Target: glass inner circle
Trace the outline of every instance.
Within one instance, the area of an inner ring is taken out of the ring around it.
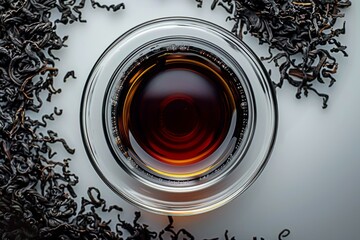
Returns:
[[[121,142],[121,148],[142,168],[158,176],[180,179],[199,176],[215,169],[220,166],[234,149],[234,142],[238,141],[239,136],[245,129],[247,122],[247,107],[245,94],[241,94],[240,88],[229,70],[223,68],[220,62],[216,62],[214,57],[203,51],[196,51],[181,51],[169,52],[164,50],[149,54],[131,67],[123,77],[121,86],[118,92],[118,99],[114,106],[115,114],[113,121]]]

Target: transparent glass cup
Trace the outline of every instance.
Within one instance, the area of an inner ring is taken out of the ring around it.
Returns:
[[[216,25],[199,19],[174,17],[158,19],[140,25],[123,34],[103,53],[91,71],[83,93],[81,112],[81,127],[85,148],[94,167],[103,180],[112,190],[131,203],[151,212],[169,215],[192,215],[212,210],[230,201],[246,190],[259,175],[267,162],[275,140],[277,128],[277,106],[275,94],[267,72],[255,54],[241,41],[226,30]],[[222,150],[214,151],[207,160],[193,164],[183,173],[183,168],[152,159],[149,154],[132,151],[126,144],[119,128],[117,110],[119,105],[125,104],[121,99],[129,95],[130,88],[123,87],[130,81],[128,77],[135,68],[146,64],[149,58],[163,52],[168,55],[184,53],[207,58],[220,68],[230,72],[233,77],[227,80],[227,84],[231,85],[232,93],[242,95],[241,102],[235,104],[234,117],[239,117],[241,112],[244,119],[242,124],[232,124],[222,142]]]

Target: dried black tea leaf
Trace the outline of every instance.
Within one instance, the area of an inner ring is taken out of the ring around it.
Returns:
[[[204,0],[196,0],[194,1],[198,2],[197,7],[200,8],[202,7],[203,1]]]
[[[126,4],[122,3],[115,5],[116,4],[108,5],[100,4],[99,2],[92,0],[91,1],[91,3],[94,9],[96,7],[107,9],[105,10],[109,11],[111,10],[115,12],[121,9],[125,9],[125,5]]]
[[[278,239],[281,240],[289,236],[290,234],[290,230],[289,229],[285,229],[279,233]]]

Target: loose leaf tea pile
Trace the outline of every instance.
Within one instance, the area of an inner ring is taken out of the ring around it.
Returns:
[[[194,239],[193,235],[185,229],[174,230],[173,219],[169,216],[169,225],[158,233],[150,230],[149,226],[139,223],[140,213],[136,211],[134,220],[130,223],[123,220],[120,215],[122,209],[118,206],[107,206],[98,189],[92,187],[88,188],[88,196],[81,198],[81,203],[78,207],[74,187],[80,179],[69,169],[69,159],[59,159],[53,149],[54,144],[61,144],[70,155],[75,151],[55,132],[47,128],[47,123],[62,114],[62,110],[56,108],[50,113],[37,118],[35,113],[39,112],[45,100],[50,101],[53,95],[62,92],[54,87],[54,82],[58,80],[58,70],[55,65],[56,58],[54,51],[63,48],[68,37],[61,37],[56,33],[57,24],[70,24],[74,22],[83,22],[81,11],[85,4],[85,0],[78,1],[56,0],[0,0],[0,236],[1,240],[22,239],[125,239]],[[344,16],[339,9],[349,6],[351,2],[331,0],[285,1],[266,0],[248,1],[214,0],[212,8],[221,6],[234,15],[228,19],[235,22],[233,32],[241,38],[244,26],[248,27],[246,31],[259,38],[261,43],[269,43],[270,52],[275,48],[280,52],[268,59],[278,64],[281,75],[279,86],[286,80],[298,89],[297,97],[311,89],[324,98],[324,107],[328,96],[318,93],[312,84],[316,79],[319,83],[329,78],[331,85],[335,80],[332,75],[338,67],[332,53],[341,52],[346,55],[345,48],[334,38],[345,32],[345,28],[332,29],[338,17]],[[92,6],[114,11],[126,8],[123,3],[109,6],[90,0]],[[118,218],[112,230],[109,221],[103,219],[99,216],[112,211],[118,212]],[[286,229],[279,234],[278,239],[284,239],[291,233]],[[329,51],[317,47],[325,44],[333,46]],[[64,82],[69,77],[75,78],[75,73],[71,71],[65,75]],[[294,60],[297,53],[302,55],[302,62],[298,63]],[[222,239],[235,239],[226,232]],[[54,21],[50,20],[54,12],[60,17]],[[196,0],[198,8],[202,5],[202,0]]]
[[[338,64],[335,57],[335,53],[341,53],[346,57],[345,47],[337,40],[338,36],[345,33],[345,21],[341,27],[336,28],[337,19],[344,17],[342,9],[351,6],[350,0],[213,0],[211,8],[222,7],[231,15],[226,19],[234,22],[232,32],[242,40],[243,35],[248,33],[259,39],[260,44],[268,44],[270,56],[261,58],[264,60],[273,61],[280,71],[280,79],[275,83],[277,87],[281,87],[285,81],[297,88],[296,97],[299,98],[303,95],[307,96],[310,90],[323,98],[323,108],[326,108],[329,96],[318,91],[319,87],[315,82],[332,86],[336,80],[333,75],[337,72]],[[202,1],[197,0],[200,7],[202,5]]]
[[[55,58],[53,51],[63,47],[67,38],[58,36],[56,32],[56,24],[65,24],[77,21],[82,21],[80,10],[84,5],[83,1],[77,5],[71,1],[17,1],[8,0],[0,2],[0,239],[91,239],[95,237],[105,239],[119,239],[120,230],[113,232],[108,228],[108,223],[101,220],[95,210],[104,204],[98,198],[93,197],[91,189],[89,195],[90,200],[82,199],[81,211],[77,212],[77,204],[74,199],[76,195],[73,188],[78,182],[78,177],[69,170],[69,159],[56,159],[56,153],[52,151],[53,144],[62,144],[65,150],[71,154],[75,151],[69,147],[64,139],[58,137],[57,133],[46,128],[48,121],[54,120],[56,116],[61,115],[62,111],[56,108],[52,113],[42,116],[40,120],[31,118],[29,112],[39,112],[43,104],[42,94],[47,92],[46,100],[50,101],[52,96],[61,92],[53,86],[59,70],[55,67]],[[60,12],[60,18],[53,22],[49,20],[53,11]],[[64,79],[74,76],[74,72],[69,72]],[[107,7],[92,1],[93,6]],[[115,10],[120,8],[110,5],[109,9]],[[104,205],[102,210],[119,209],[115,207],[106,209]],[[127,223],[121,221],[120,227]],[[85,210],[88,205],[91,209]],[[138,228],[134,221],[134,227]]]

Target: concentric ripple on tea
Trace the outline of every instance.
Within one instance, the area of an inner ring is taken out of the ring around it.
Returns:
[[[215,169],[220,165],[236,141],[237,136],[244,130],[247,122],[247,110],[246,97],[241,86],[232,76],[232,72],[212,55],[203,51],[193,52],[185,51],[171,52],[165,50],[150,54],[142,59],[129,70],[123,82],[117,103],[115,120],[122,147],[134,160],[138,164],[149,171],[161,176],[180,178],[193,177]]]

